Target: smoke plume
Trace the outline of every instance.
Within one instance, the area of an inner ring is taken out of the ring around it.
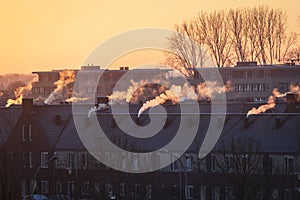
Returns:
[[[67,99],[71,89],[67,86],[75,81],[75,72],[72,70],[65,70],[60,72],[59,71],[60,76],[59,80],[54,83],[54,84],[56,87],[54,91],[45,99],[44,103],[47,104],[51,104],[53,101],[58,100],[63,100]]]
[[[73,96],[69,98],[64,101],[69,103],[73,102],[79,102],[86,101],[90,99],[89,97],[79,97]]]
[[[103,103],[99,103],[98,106],[94,106],[89,110],[88,115],[89,119],[92,115],[92,114],[98,110],[100,110],[104,109],[107,105]]]
[[[22,104],[22,100],[24,96],[25,97],[31,93],[32,85],[33,82],[36,81],[36,78],[33,78],[27,85],[23,87],[19,87],[14,91],[15,99],[9,99],[7,100],[6,107],[9,107],[14,104]]]
[[[265,112],[270,109],[275,107],[276,103],[275,102],[275,98],[272,94],[271,96],[269,96],[267,104],[262,105],[257,108],[253,107],[251,110],[249,110],[246,116],[247,119],[250,116],[248,115],[259,114]]]
[[[174,103],[182,102],[188,100],[194,100],[196,101],[202,99],[211,99],[213,94],[217,93],[218,94],[228,91],[231,89],[229,85],[229,82],[228,84],[224,86],[220,86],[216,82],[212,82],[206,81],[208,82],[198,84],[196,88],[192,86],[186,83],[185,82],[183,86],[172,85],[171,88],[164,93],[144,103],[140,109],[139,108],[138,117],[139,117],[141,113],[150,108],[164,103],[168,100],[172,101]]]
[[[122,103],[137,102],[137,100],[141,97],[139,96],[135,96],[135,94],[143,94],[145,89],[144,85],[151,83],[161,84],[160,83],[162,82],[158,79],[156,79],[149,81],[148,79],[144,80],[139,81],[141,82],[136,82],[132,79],[130,80],[131,84],[126,91],[113,91],[113,92],[109,97],[108,95],[109,100],[109,104]]]

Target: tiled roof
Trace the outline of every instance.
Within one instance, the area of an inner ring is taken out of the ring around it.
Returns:
[[[59,138],[67,122],[72,110],[71,106],[67,105],[44,105],[42,106],[34,106],[34,114],[32,115],[38,123],[39,124],[41,129],[42,129],[46,139],[50,146],[54,146],[57,141]]]
[[[222,148],[222,144],[232,138],[235,139],[249,137],[261,142],[263,152],[278,153],[293,153],[300,152],[300,113],[294,114],[289,114],[283,113],[286,107],[285,104],[279,103],[273,110],[259,115],[251,115],[248,119],[249,126],[245,128],[246,111],[252,108],[258,106],[258,104],[229,104],[227,111],[232,111],[227,114],[225,124],[221,136],[218,141],[213,150],[217,151]],[[110,110],[102,111],[97,112],[97,119],[103,130],[112,141],[116,141],[116,137],[120,136],[122,140],[117,142],[120,147],[132,151],[152,151],[161,148],[170,142],[177,132],[180,121],[179,106],[169,105],[166,108],[168,115],[166,124],[162,130],[156,135],[146,139],[142,139],[130,136],[126,134],[117,126],[115,126]],[[84,147],[77,133],[72,116],[67,122],[60,138],[55,148],[58,149],[75,149],[82,150]],[[201,111],[199,126],[196,138],[190,148],[190,150],[199,150],[199,146],[202,142],[210,122],[211,114],[202,111],[209,111],[208,104],[199,106]],[[87,116],[88,108],[85,113],[83,109],[81,114],[77,114],[81,117],[80,123],[88,135],[88,129],[96,124],[93,121],[93,117],[89,118]],[[139,121],[139,125],[146,126],[150,121],[149,117],[145,114],[140,117]],[[136,114],[139,106],[131,106],[130,111],[132,113],[131,119],[136,120],[137,118]],[[127,123],[124,115],[120,114],[121,117],[117,118],[118,123]],[[275,128],[275,118],[280,118],[279,128]],[[179,149],[184,148],[179,145]],[[132,130],[135,130],[133,125]],[[127,145],[123,143],[126,141]]]
[[[13,106],[9,108],[0,108],[0,146],[3,146],[6,141],[7,140],[9,135],[15,126],[21,114],[21,108],[18,106]]]

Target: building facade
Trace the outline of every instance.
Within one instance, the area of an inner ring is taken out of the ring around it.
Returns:
[[[1,162],[2,171],[7,173],[2,178],[1,184],[6,186],[10,182],[15,183],[16,188],[8,187],[3,189],[10,199],[20,198],[26,194],[39,193],[51,196],[56,194],[67,195],[74,199],[82,198],[101,199],[224,199],[241,198],[245,195],[254,199],[295,199],[299,198],[300,147],[299,102],[295,102],[291,105],[287,102],[279,102],[272,112],[246,117],[246,111],[260,104],[246,103],[230,103],[221,136],[211,152],[203,158],[198,157],[199,150],[211,119],[211,112],[201,114],[197,135],[189,149],[182,155],[172,152],[164,151],[153,153],[153,162],[161,162],[163,158],[172,161],[170,165],[162,169],[147,173],[128,173],[115,170],[104,165],[92,156],[83,144],[78,134],[74,121],[74,114],[71,105],[34,105],[32,99],[24,99],[22,106],[13,106],[9,108],[1,108],[1,136],[3,140],[1,148],[9,162]],[[122,148],[134,152],[150,152],[164,145],[173,138],[177,131],[180,120],[179,105],[165,104],[165,110],[174,113],[168,117],[163,129],[159,132],[157,138],[141,141],[124,135],[123,131],[115,124],[109,106],[105,109],[94,113],[110,140]],[[134,170],[138,170],[144,164],[133,158],[127,163],[123,162],[124,157],[114,157],[104,149],[105,159],[111,159],[125,167],[128,163]],[[136,117],[138,105],[131,105],[130,110],[137,125],[143,126],[150,122],[147,114],[141,116],[138,121]],[[92,121],[87,115],[90,105],[83,105],[81,116],[87,129],[92,125]],[[200,110],[209,110],[210,103],[201,103]]]
[[[224,83],[227,84],[229,89],[226,92],[227,100],[232,101],[266,101],[269,95],[272,94],[272,89],[277,88],[282,93],[290,91],[290,84],[298,84],[300,79],[300,69],[299,65],[275,65],[257,66],[256,63],[245,63],[247,64],[240,63],[235,67],[218,68]],[[87,74],[85,81],[81,81],[79,89],[88,95],[95,92],[97,96],[107,96],[111,95],[113,91],[126,91],[131,84],[129,80],[140,82],[143,80],[153,81],[161,84],[165,81],[169,81],[169,85],[176,84],[183,84],[181,80],[178,79],[178,74],[173,72],[171,69],[131,69],[122,67],[118,70],[103,70],[96,66],[83,66],[81,72]],[[49,95],[55,88],[54,82],[59,79],[59,71],[50,71],[46,72],[32,72],[38,75],[38,81],[33,83],[32,96],[34,98],[47,98]],[[217,75],[215,70],[211,68],[202,68],[198,70],[212,81],[216,80]],[[201,75],[200,78],[188,79],[189,83],[197,88],[197,84],[201,83],[204,81]],[[101,74],[101,78],[97,86],[91,86],[88,80],[96,80]],[[77,75],[78,70],[74,70]]]

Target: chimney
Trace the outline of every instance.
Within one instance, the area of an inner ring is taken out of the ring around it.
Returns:
[[[33,107],[33,99],[22,99],[22,113],[30,113],[32,111]]]
[[[297,101],[296,94],[292,93],[288,93],[286,96],[286,100],[287,104],[286,111],[284,112],[289,113],[295,113],[297,112],[296,105]]]
[[[280,123],[281,119],[279,117],[275,117],[274,122],[274,129],[277,130],[280,128]]]
[[[104,104],[108,104],[109,100],[108,97],[97,97],[97,105],[100,103]]]

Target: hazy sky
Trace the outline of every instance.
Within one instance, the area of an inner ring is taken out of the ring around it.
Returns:
[[[297,15],[299,15],[300,0],[260,0],[186,0],[182,1],[170,0],[158,0],[146,1],[138,0],[118,1],[88,0],[84,1],[80,0],[53,0],[49,1],[31,0],[0,0],[0,24],[1,28],[0,35],[0,74],[11,72],[25,72],[29,73],[32,71],[68,68],[78,68],[93,49],[97,47],[100,43],[114,35],[128,30],[146,27],[155,27],[172,28],[174,24],[193,17],[200,11],[211,11],[215,10],[258,5],[267,5],[274,8],[280,8],[288,12],[289,26],[293,31],[300,33],[299,23],[297,25]],[[154,52],[148,51],[143,54],[132,54],[114,63],[116,65],[128,65],[132,66],[150,62],[158,62],[161,57],[156,52],[155,56],[149,56]]]

